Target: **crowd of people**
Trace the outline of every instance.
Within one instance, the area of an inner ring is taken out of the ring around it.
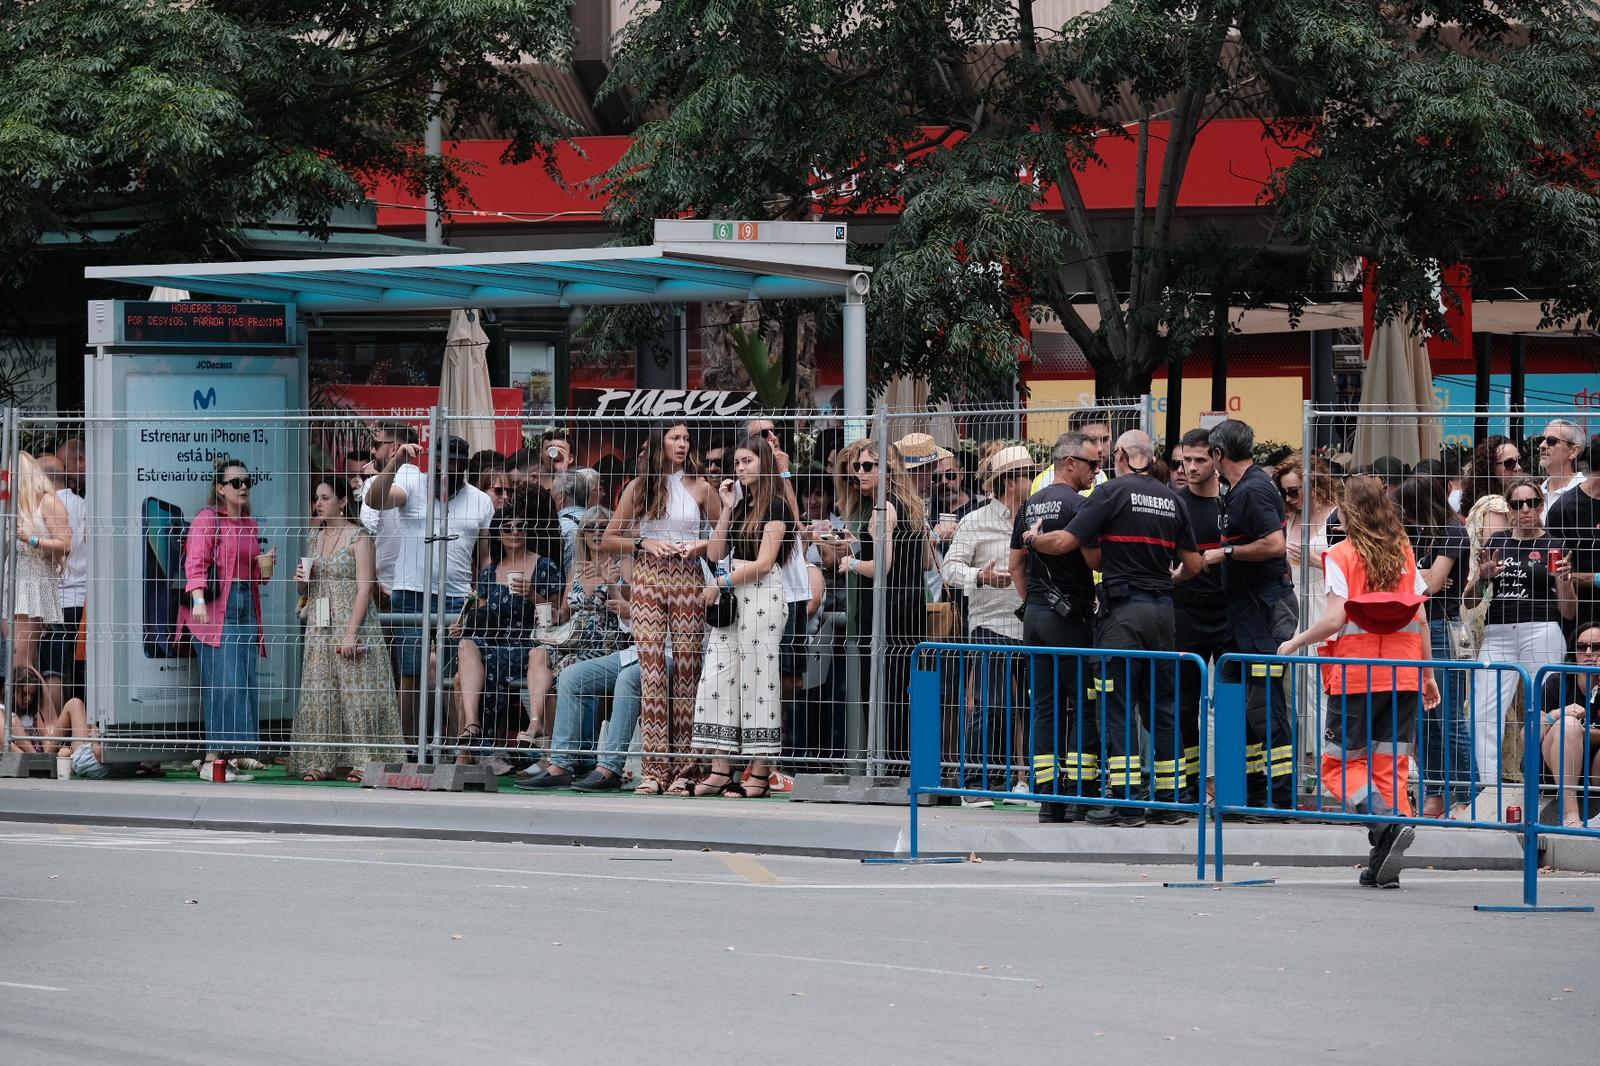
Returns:
[[[1516,442],[1490,436],[1466,459],[1345,469],[1340,457],[1285,455],[1260,466],[1250,426],[1235,420],[1184,434],[1164,457],[1140,430],[1113,435],[1110,417],[1093,409],[1077,414],[1041,463],[1025,443],[995,439],[961,456],[920,430],[891,441],[820,436],[804,470],[792,463],[777,425],[760,417],[722,434],[677,421],[646,433],[631,474],[576,466],[570,441],[556,433],[510,456],[446,439],[437,476],[425,476],[413,426],[380,421],[344,471],[311,478],[308,538],[294,571],[305,652],[287,772],[307,780],[359,777],[367,761],[391,758],[417,735],[422,676],[446,678],[448,735],[456,758],[517,772],[516,787],[758,798],[771,790],[779,767],[836,760],[847,750],[845,707],[880,677],[879,746],[894,766],[909,753],[911,650],[929,636],[1018,651],[944,683],[945,756],[963,789],[1072,796],[1040,805],[1040,820],[1129,825],[1181,819],[1200,791],[1200,672],[1117,652],[1237,653],[1489,661],[1537,669],[1567,659],[1600,664],[1600,480],[1581,469],[1592,448],[1577,424],[1557,418],[1535,439],[1542,478],[1528,477]],[[1261,664],[1245,671],[1248,807],[1287,810],[1297,803],[1296,769],[1309,750],[1322,756],[1322,790],[1359,811],[1409,813],[1413,765],[1424,816],[1472,815],[1474,796],[1502,781],[1507,720],[1519,701],[1540,718],[1541,758],[1558,791],[1564,825],[1590,818],[1584,784],[1600,772],[1600,722],[1587,675],[1565,675],[1552,692],[1520,693],[1515,671],[1310,669]],[[193,766],[205,780],[241,780],[262,768],[258,665],[269,651],[260,593],[277,569],[249,509],[254,476],[241,460],[221,459],[188,535],[180,628],[197,655],[207,751]],[[27,749],[72,734],[73,758],[105,769],[79,726],[85,568],[82,446],[69,439],[45,456],[18,458],[14,618],[10,626],[16,743]],[[1374,822],[1372,881],[1391,884],[1405,835]],[[421,631],[430,583],[448,625],[437,644]],[[1026,652],[1041,647],[1095,649],[1086,661]],[[1301,596],[1310,601],[1312,625],[1296,633]],[[625,768],[630,746],[643,754],[633,781]]]

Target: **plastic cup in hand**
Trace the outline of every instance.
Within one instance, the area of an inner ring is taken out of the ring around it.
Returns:
[[[537,624],[539,628],[548,628],[552,625],[553,619],[553,612],[550,604],[537,604],[535,608]]]
[[[300,580],[308,583],[312,580],[315,557],[308,557],[300,557],[300,571],[299,576]]]
[[[521,595],[525,594],[522,585],[524,576],[522,572],[513,571],[507,573],[507,586],[514,594]]]
[[[275,569],[276,549],[266,551],[257,556],[258,569],[262,580],[271,580]]]

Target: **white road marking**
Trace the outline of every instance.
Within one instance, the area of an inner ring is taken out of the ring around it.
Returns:
[[[740,951],[737,955],[783,960],[816,963],[828,965],[849,966],[934,975],[1025,983],[1037,983],[1034,978],[1005,976],[982,972],[958,971],[843,959],[838,959],[760,952]]]
[[[4,981],[0,981],[0,987],[4,987],[51,992],[58,992],[63,993],[68,991],[67,989],[58,987]]]
[[[27,902],[33,902],[57,904],[80,904],[81,901],[38,897],[10,896],[0,895],[0,901]]]

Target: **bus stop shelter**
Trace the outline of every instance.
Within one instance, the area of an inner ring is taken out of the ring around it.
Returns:
[[[869,269],[848,263],[847,227],[844,223],[693,220],[656,220],[652,245],[544,251],[438,254],[331,259],[88,267],[87,279],[187,290],[197,298],[291,304],[300,315],[380,313],[478,308],[559,307],[777,299],[843,298],[843,413],[852,420],[866,417],[867,403],[865,298],[870,286]]]

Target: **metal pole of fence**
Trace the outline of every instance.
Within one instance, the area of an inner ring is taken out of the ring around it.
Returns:
[[[423,587],[423,607],[421,623],[422,646],[417,698],[418,716],[417,763],[426,763],[431,721],[428,621],[432,607],[433,561],[430,543],[425,539]],[[429,441],[428,446],[429,468],[425,479],[428,495],[425,511],[424,529],[430,537],[434,527],[437,465],[433,455],[438,439],[439,412],[436,406],[430,408],[428,416]]]
[[[7,619],[14,619],[15,594],[14,569],[17,545],[12,526],[15,517],[14,496],[16,485],[14,436],[17,410],[13,407],[6,407],[4,414],[4,428],[0,440],[5,480],[5,492],[1,493],[0,532],[8,549],[0,566],[0,581],[3,585]],[[9,751],[11,740],[10,724],[15,671],[10,668],[12,652],[11,644],[7,641],[5,648],[4,712],[0,717],[3,722],[3,741],[0,745],[0,753]]]
[[[887,561],[892,547],[885,528],[884,535],[874,544],[873,603],[869,649],[868,720],[868,776],[877,776],[883,772],[886,720],[884,697],[886,677],[885,648],[885,596],[888,586]],[[870,540],[875,529],[886,526],[888,467],[889,449],[893,447],[888,434],[887,408],[880,398],[876,411],[874,434],[878,448],[879,472],[874,503],[866,533]]]
[[[440,500],[435,503],[435,514],[439,528],[431,532],[435,539],[429,544],[429,551],[436,560],[437,593],[435,597],[436,613],[432,620],[434,628],[430,641],[425,641],[425,655],[430,648],[438,655],[437,667],[433,672],[434,684],[432,705],[434,709],[433,745],[436,752],[442,752],[448,713],[443,692],[446,626],[453,620],[447,620],[448,554],[450,535],[449,500]],[[432,496],[439,497],[441,484],[447,492],[449,484],[445,465],[448,461],[449,411],[441,407],[438,411],[438,430],[435,434],[430,466],[434,471]]]
[[[1540,719],[1535,698],[1534,686],[1525,669],[1518,667],[1524,686],[1523,810],[1523,902],[1526,907],[1537,907],[1539,858],[1538,836],[1539,810],[1538,788],[1540,777],[1539,762],[1541,755],[1538,732]],[[1563,783],[1558,775],[1558,787]]]
[[[1299,624],[1302,629],[1308,625],[1313,606],[1310,602],[1310,566],[1311,520],[1313,512],[1312,480],[1314,475],[1312,462],[1314,442],[1314,408],[1308,400],[1303,406],[1303,421],[1301,496],[1301,521],[1299,577],[1300,598]]]

